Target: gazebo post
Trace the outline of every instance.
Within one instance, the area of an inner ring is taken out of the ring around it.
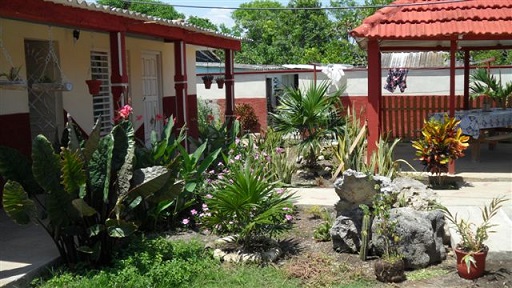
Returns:
[[[470,51],[468,50],[464,50],[464,88],[463,105],[463,109],[465,110],[469,110],[470,108],[469,95],[470,72]]]
[[[457,45],[457,41],[455,40],[451,40],[450,45],[450,83],[449,106],[449,115],[450,117],[454,117],[455,113],[455,66]],[[448,173],[453,174],[455,173],[455,161],[450,161],[448,169]]]
[[[381,105],[380,107],[382,93],[381,66],[381,56],[379,42],[375,39],[370,39],[368,43],[368,101],[366,114],[368,123],[368,142],[367,161],[369,162],[373,153],[377,148],[377,143],[380,137],[380,115]]]

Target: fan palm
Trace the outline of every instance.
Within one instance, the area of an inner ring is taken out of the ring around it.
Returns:
[[[498,106],[502,107],[506,107],[506,103],[507,99],[512,93],[512,82],[505,83],[503,86],[501,78],[501,72],[498,79],[493,75],[489,73],[486,69],[477,69],[471,76],[471,82],[472,82],[470,87],[472,96],[477,97],[481,95],[485,95],[490,98],[496,102]]]
[[[273,124],[275,131],[299,135],[301,139],[299,150],[305,156],[308,166],[316,166],[316,156],[321,146],[321,140],[326,138],[335,136],[344,123],[343,118],[339,116],[341,107],[340,95],[344,92],[344,87],[332,94],[328,94],[329,82],[323,82],[318,85],[313,83],[304,91],[294,88],[287,87],[280,101],[280,105],[276,109],[276,113],[272,113]]]

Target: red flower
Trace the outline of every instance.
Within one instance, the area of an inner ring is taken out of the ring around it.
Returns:
[[[123,119],[127,119],[132,112],[133,110],[131,106],[129,105],[124,105],[118,112],[118,114],[119,118]]]
[[[160,114],[156,114],[155,117],[155,121],[162,121],[163,120],[163,116]]]
[[[210,114],[208,115],[207,116],[207,121],[208,123],[212,123],[214,120],[214,116]]]

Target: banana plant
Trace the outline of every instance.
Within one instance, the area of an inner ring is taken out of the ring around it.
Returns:
[[[138,205],[156,195],[174,198],[181,190],[181,183],[175,179],[170,170],[163,166],[156,166],[134,169],[135,155],[134,131],[131,123],[124,118],[107,135],[100,137],[99,126],[97,122],[87,141],[80,142],[73,127],[71,117],[68,119],[69,142],[67,147],[62,147],[60,153],[54,152],[52,145],[42,134],[34,138],[32,152],[32,173],[35,180],[44,192],[46,201],[38,206],[26,191],[27,187],[18,182],[19,178],[9,176],[4,189],[3,203],[6,213],[17,223],[24,224],[35,222],[43,226],[53,239],[64,261],[71,264],[83,260],[87,260],[93,263],[104,264],[111,260],[112,248],[116,239],[127,237],[138,229],[137,220],[132,212]],[[44,210],[42,214],[39,207]]]

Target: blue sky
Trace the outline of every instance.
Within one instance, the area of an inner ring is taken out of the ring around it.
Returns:
[[[233,10],[221,9],[203,9],[191,8],[175,7],[176,10],[188,16],[196,16],[210,19],[214,24],[218,25],[222,23],[229,27],[233,26],[233,22],[230,15]],[[243,3],[252,2],[249,0],[214,1],[208,0],[160,0],[173,5],[184,5],[218,7],[239,7]],[[322,5],[325,7],[329,6],[330,0],[322,0]],[[288,4],[290,0],[277,0],[284,5]]]

